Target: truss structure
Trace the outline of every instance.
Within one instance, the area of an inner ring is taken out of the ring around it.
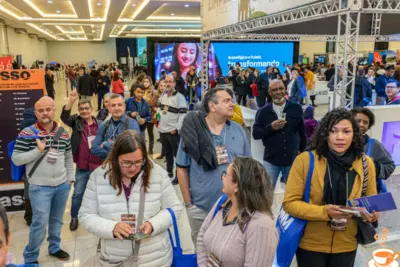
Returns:
[[[201,71],[200,75],[201,85],[201,90],[202,94],[207,90],[209,79],[208,80],[209,72],[208,74],[209,67],[208,62],[208,58],[209,52],[208,54],[209,48],[210,40],[201,39]]]

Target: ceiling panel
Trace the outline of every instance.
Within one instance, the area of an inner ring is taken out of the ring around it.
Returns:
[[[154,16],[171,16],[172,13],[176,16],[191,17],[199,17],[200,13],[200,3],[188,2],[175,2],[171,3],[165,3],[156,11],[151,15]]]
[[[55,17],[60,16],[77,16],[72,3],[70,0],[22,0],[27,4],[33,9],[39,11],[39,13],[43,14],[48,17],[51,16]]]

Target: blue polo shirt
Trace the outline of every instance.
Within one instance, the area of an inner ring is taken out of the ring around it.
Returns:
[[[180,142],[176,158],[176,166],[182,168],[190,168],[189,172],[190,192],[191,190],[192,203],[198,207],[208,212],[222,194],[222,183],[221,176],[222,172],[226,170],[231,162],[238,156],[245,156],[252,157],[248,138],[241,126],[235,122],[231,121],[227,121],[220,135],[212,135],[214,147],[226,144],[225,145],[228,153],[229,163],[219,165],[217,169],[206,172],[205,173],[202,166],[201,166],[186,153],[182,149],[182,140]]]

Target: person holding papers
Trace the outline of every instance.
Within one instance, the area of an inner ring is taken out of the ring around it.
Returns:
[[[343,210],[347,204],[347,200],[352,200],[363,196],[377,195],[375,166],[372,159],[364,155],[362,134],[357,123],[350,112],[344,109],[334,109],[323,118],[311,141],[310,150],[314,156],[314,166],[311,178],[310,202],[303,202],[303,196],[310,164],[310,157],[307,152],[300,154],[295,160],[290,172],[283,202],[283,208],[286,213],[294,217],[309,221],[308,222],[296,253],[298,267],[320,267],[331,266],[352,267],[355,261],[357,246],[357,236],[358,232],[357,221],[351,214]],[[364,218],[369,222],[376,222],[379,218],[379,213],[373,211]]]

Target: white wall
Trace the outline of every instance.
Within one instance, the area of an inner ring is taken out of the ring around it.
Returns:
[[[26,34],[17,34],[13,28],[8,27],[7,31],[9,46],[9,53],[12,55],[22,55],[22,63],[28,67],[30,67],[34,61],[39,60],[43,61],[47,61],[48,56],[47,49],[47,41],[40,41],[36,38],[31,38]]]
[[[389,42],[389,50],[393,50],[395,51],[400,50],[400,42]]]
[[[65,42],[61,41],[55,42],[48,42],[48,60],[58,62],[62,64],[67,64],[82,63],[86,65],[88,61],[95,60],[98,64],[108,63],[116,61],[116,45],[115,38],[109,38],[107,41],[103,42],[75,41],[77,42]]]
[[[314,54],[325,54],[326,52],[326,42],[311,42],[301,41],[299,47],[299,55],[304,55],[310,59],[310,62],[313,62],[313,58]]]
[[[373,42],[359,42],[358,45],[358,52],[361,53],[361,52],[365,53],[369,52],[373,52],[374,50],[375,43]]]

